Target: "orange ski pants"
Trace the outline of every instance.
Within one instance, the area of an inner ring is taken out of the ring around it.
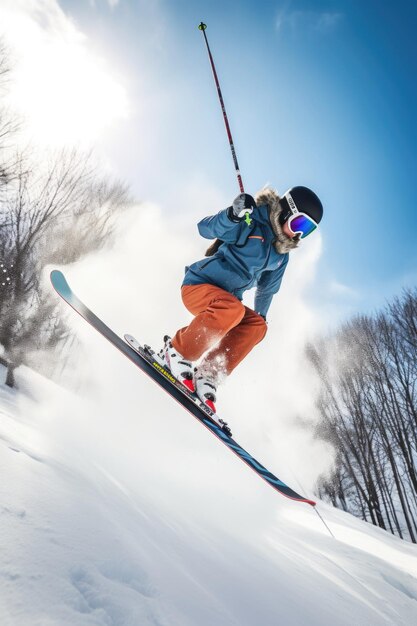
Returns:
[[[196,361],[207,351],[214,347],[204,359],[205,366],[212,364],[215,371],[218,367],[216,363],[222,362],[222,370],[228,375],[265,336],[267,329],[266,321],[254,311],[243,305],[241,301],[228,292],[214,285],[208,284],[184,285],[181,290],[182,299],[186,307],[195,317],[188,326],[178,330],[172,341],[173,347],[187,360]]]

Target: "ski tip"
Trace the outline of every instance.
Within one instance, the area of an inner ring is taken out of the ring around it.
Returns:
[[[315,507],[317,503],[314,501],[307,499],[302,499],[301,501],[306,503],[313,507]]]
[[[50,276],[51,282],[53,282],[63,273],[58,270],[55,269],[50,272]]]
[[[52,270],[50,274],[50,279],[52,284],[54,288],[58,293],[63,295],[71,292],[70,288],[63,273],[58,270]]]

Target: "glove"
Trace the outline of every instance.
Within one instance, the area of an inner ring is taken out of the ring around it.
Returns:
[[[247,213],[251,214],[256,206],[254,198],[250,194],[242,193],[234,199],[232,206],[229,209],[229,217],[234,221],[239,221],[244,218]]]

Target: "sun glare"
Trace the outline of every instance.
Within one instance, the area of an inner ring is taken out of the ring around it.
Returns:
[[[13,47],[17,54],[11,97],[14,104],[23,115],[27,132],[38,142],[54,146],[73,144],[89,144],[100,137],[104,130],[115,122],[128,116],[128,104],[126,90],[109,67],[108,63],[90,50],[86,38],[60,13],[59,22],[52,25],[50,21],[47,28],[23,15],[16,15],[8,22],[15,25],[15,33],[11,33],[13,40]]]

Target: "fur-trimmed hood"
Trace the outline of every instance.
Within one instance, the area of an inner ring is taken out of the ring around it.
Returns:
[[[282,208],[280,204],[280,197],[274,189],[268,187],[262,189],[256,194],[255,198],[257,206],[267,205],[268,207],[270,223],[276,237],[274,244],[276,251],[280,254],[288,253],[299,246],[300,239],[300,235],[297,235],[292,239],[285,235],[279,222],[279,216],[282,212]]]

